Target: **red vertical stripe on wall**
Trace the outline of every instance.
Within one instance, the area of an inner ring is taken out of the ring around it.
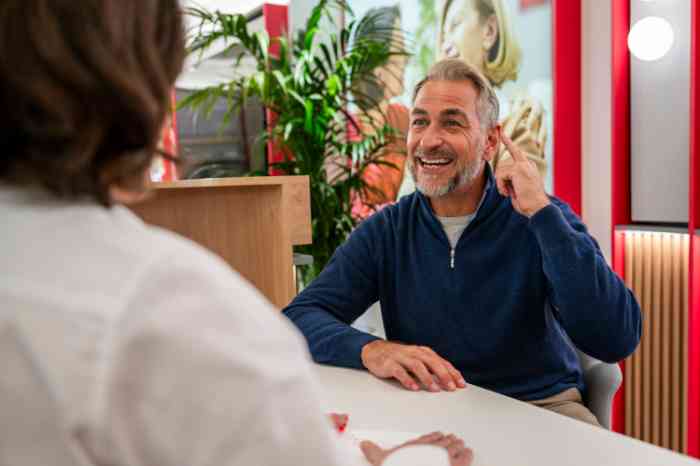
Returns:
[[[698,58],[700,51],[700,0],[692,0],[691,31],[691,87],[690,91],[691,99],[690,143],[689,216],[689,225],[691,237],[690,249],[689,280],[690,288],[689,292],[688,381],[688,454],[700,458],[700,236],[695,234],[700,225],[700,80]]]
[[[623,381],[613,401],[612,425],[612,429],[616,432],[624,433],[625,427],[625,389],[624,384],[625,362],[618,363],[623,374]],[[624,277],[625,273],[624,248],[625,234],[621,232],[614,233],[613,248],[613,268],[620,276]]]
[[[625,382],[624,378],[625,370],[625,362],[623,361],[618,364],[623,374],[623,380],[621,385],[613,400],[612,425],[612,430],[621,433],[625,433]],[[613,269],[622,277],[624,277],[625,271],[625,250],[624,248],[625,236],[624,232],[615,232],[613,238]]]
[[[288,37],[288,7],[285,5],[269,4],[267,3],[263,5],[263,16],[265,28],[270,38],[283,37]],[[269,51],[271,54],[276,55],[279,53],[279,44],[271,44]]]
[[[270,38],[283,37],[288,37],[288,7],[285,5],[263,4],[263,16],[265,28]],[[284,161],[284,153],[274,141],[269,140],[267,144],[267,150],[268,164]],[[276,123],[277,115],[269,110],[266,110],[266,120],[268,128],[269,133]],[[270,54],[277,55],[280,48],[278,43],[272,43],[269,50]],[[283,174],[280,170],[271,168],[267,171],[271,175],[278,175]]]
[[[612,2],[612,133],[612,222],[613,228],[617,225],[631,224],[630,177],[630,57],[627,45],[627,37],[630,27],[630,9],[628,0],[617,0]]]
[[[688,348],[689,346],[688,366],[688,454],[700,459],[700,236],[696,234],[692,238],[691,245],[690,284],[689,331]],[[698,175],[697,170],[695,178],[698,183]],[[696,170],[698,163],[696,157]],[[696,222],[698,217],[696,212]]]
[[[620,276],[624,277],[624,234],[615,234],[615,226],[631,224],[630,179],[630,58],[627,46],[627,37],[630,27],[630,5],[628,0],[616,0],[611,2],[612,10],[612,145],[611,155],[612,159],[612,241],[613,267]],[[625,433],[624,362],[621,366],[623,373],[623,384],[616,394],[613,405],[613,431]]]
[[[568,203],[577,214],[581,215],[582,198],[581,187],[581,0],[554,0],[553,5],[553,46],[554,110],[553,114],[554,130],[553,152],[554,156],[554,194]]]
[[[177,129],[176,95],[174,88],[171,92],[171,107],[169,124],[165,125],[162,132],[162,147],[165,152],[170,155],[177,156],[179,152],[179,141]],[[175,163],[169,160],[162,159],[163,169],[163,173],[161,179],[158,181],[174,181],[178,179],[177,167]]]

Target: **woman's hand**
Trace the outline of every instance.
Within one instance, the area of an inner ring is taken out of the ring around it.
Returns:
[[[466,447],[463,440],[451,434],[447,435],[440,432],[434,432],[409,441],[391,449],[383,449],[376,444],[370,441],[362,441],[360,446],[365,456],[372,466],[378,466],[384,463],[385,459],[397,450],[416,445],[430,445],[440,447],[446,449],[449,457],[450,466],[469,466],[472,464],[473,456],[472,450]]]

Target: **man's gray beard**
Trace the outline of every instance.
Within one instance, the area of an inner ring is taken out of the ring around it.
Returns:
[[[483,159],[480,157],[465,166],[463,170],[456,175],[445,185],[437,187],[425,185],[419,182],[416,175],[415,158],[409,160],[409,171],[412,177],[417,190],[427,197],[442,197],[460,188],[471,184],[479,175]]]

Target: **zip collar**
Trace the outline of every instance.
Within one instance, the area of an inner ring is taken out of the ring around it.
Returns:
[[[495,178],[489,163],[485,163],[486,184],[480,205],[477,209],[475,217],[473,218],[465,231],[466,232],[482,221],[498,208],[505,198],[501,196],[496,187]],[[426,222],[426,224],[433,235],[449,246],[449,242],[444,232],[442,225],[434,213],[427,197],[418,191],[415,191],[415,198],[418,203],[418,207],[419,217]]]

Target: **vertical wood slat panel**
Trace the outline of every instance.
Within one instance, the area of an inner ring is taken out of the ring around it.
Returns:
[[[634,235],[628,234],[624,234],[624,249],[626,253],[624,257],[625,263],[625,283],[628,288],[634,289],[633,271],[635,270],[635,262],[636,254],[634,254]],[[623,385],[625,392],[625,432],[634,436],[633,430],[634,410],[633,396],[634,384],[626,382]],[[627,361],[625,366],[626,378],[630,380],[635,380],[634,371],[634,361],[636,357],[636,352]]]
[[[662,381],[666,380],[671,380],[671,359],[670,342],[672,341],[671,320],[670,304],[672,301],[671,293],[672,251],[672,237],[669,235],[662,235],[662,272],[661,286],[662,302],[669,310],[662,313],[662,341],[667,344],[662,345],[661,352],[662,366],[661,373]],[[661,410],[662,416],[661,445],[671,445],[671,428],[672,420],[670,415],[671,403],[671,384],[662,382],[661,401],[662,399]]]
[[[651,314],[653,317],[651,324],[650,344],[651,348],[651,407],[652,411],[650,416],[652,421],[651,442],[656,445],[661,445],[661,426],[663,419],[660,412],[661,398],[661,388],[663,384],[661,377],[661,322],[663,310],[663,306],[661,300],[661,240],[664,235],[650,235],[651,245],[651,280],[652,286],[651,295],[652,299],[651,308]]]
[[[626,283],[633,291],[639,300],[644,316],[642,341],[639,348],[626,362],[625,400],[625,424],[627,434],[639,439],[681,452],[687,452],[687,383],[688,269],[689,235],[667,233],[625,232],[625,267]]]
[[[674,253],[672,256],[674,262],[673,275],[672,273],[673,285],[672,314],[673,322],[673,338],[672,342],[673,354],[672,366],[673,368],[672,380],[681,380],[681,351],[680,347],[681,337],[681,295],[682,291],[680,290],[681,274],[680,272],[682,257]],[[676,451],[681,451],[680,424],[674,417],[673,424],[672,449]],[[680,412],[681,406],[680,400],[681,396],[681,388],[673,384],[672,413]],[[675,236],[674,241],[675,250],[682,247],[680,238]]]
[[[642,389],[643,405],[642,428],[642,441],[651,442],[651,361],[650,352],[651,334],[650,334],[653,318],[653,310],[651,300],[652,283],[651,280],[651,254],[650,252],[651,234],[645,232],[642,236],[642,259],[643,263],[642,276],[642,295],[643,307],[647,312],[644,320],[642,340]]]
[[[635,372],[636,378],[634,382],[635,388],[635,418],[634,422],[635,428],[635,437],[641,439],[642,437],[641,422],[643,417],[642,412],[642,393],[641,389],[642,385],[642,364],[641,345],[635,356]],[[642,290],[642,283],[643,261],[642,263],[643,254],[641,250],[642,246],[642,236],[638,234],[634,234],[635,254],[637,258],[636,263],[636,268],[634,272],[635,280],[635,294],[639,294],[637,290]]]

